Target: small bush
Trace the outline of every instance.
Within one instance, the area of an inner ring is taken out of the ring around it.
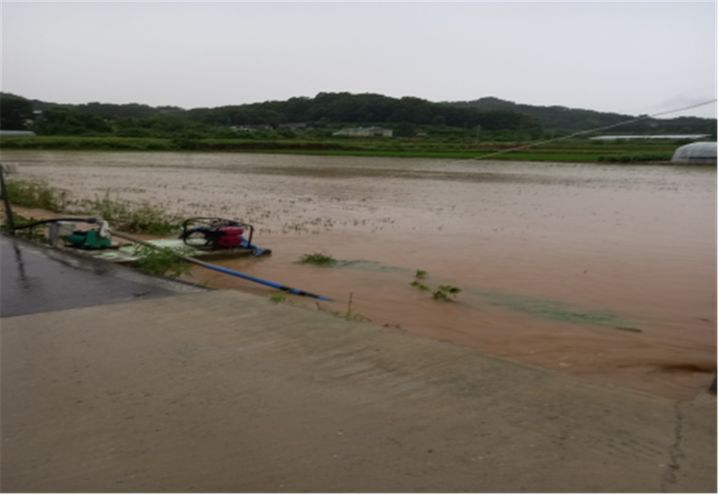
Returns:
[[[424,279],[427,277],[428,273],[424,270],[419,269],[417,270],[416,271],[415,278],[418,279]]]

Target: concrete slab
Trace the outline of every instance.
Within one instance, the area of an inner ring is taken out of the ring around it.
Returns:
[[[485,356],[476,350],[414,337],[400,331],[358,323],[232,291],[220,291],[2,319],[2,487],[3,491],[282,492],[657,492],[661,491],[716,492],[716,400],[708,395],[684,403],[622,390],[584,384],[581,380]]]
[[[141,298],[155,298],[183,292],[199,292],[203,290],[189,285],[144,275],[128,268],[116,266],[109,262],[71,255],[52,249],[29,243],[23,240],[0,236],[0,316],[4,317],[126,301]]]

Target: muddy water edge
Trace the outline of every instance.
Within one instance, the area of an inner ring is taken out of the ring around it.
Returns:
[[[280,304],[297,304],[427,337],[473,347],[487,353],[669,397],[689,398],[710,385],[716,365],[716,167],[568,164],[202,153],[39,152],[4,150],[0,159],[18,164],[17,178],[44,180],[79,200],[105,196],[139,202],[148,201],[178,215],[236,217],[256,225],[256,243],[273,249],[272,257],[222,261],[223,265],[335,298],[335,303],[321,303],[293,297]],[[215,287],[239,289],[270,297],[272,290],[197,268],[190,279]],[[297,263],[302,254],[324,252],[339,261],[333,266],[319,267]],[[454,301],[435,300],[431,293],[443,284],[462,289]],[[417,281],[431,290],[414,287],[417,269],[428,273]]]

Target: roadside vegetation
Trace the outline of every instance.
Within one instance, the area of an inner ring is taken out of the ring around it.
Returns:
[[[54,212],[61,212],[65,210],[66,206],[66,197],[65,193],[52,188],[41,182],[34,182],[22,180],[5,180],[6,188],[9,200],[12,204],[23,207],[30,208],[42,209]]]
[[[180,228],[180,219],[173,215],[169,215],[161,209],[146,202],[137,204],[117,199],[111,199],[109,193],[102,197],[97,197],[93,200],[75,201],[68,199],[67,192],[53,188],[42,182],[11,179],[6,181],[7,194],[11,204],[22,207],[47,210],[56,213],[66,213],[75,215],[96,216],[111,223],[114,228],[131,233],[142,233],[164,235],[174,232]]]

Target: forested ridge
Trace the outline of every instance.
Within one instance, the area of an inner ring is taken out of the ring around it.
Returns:
[[[227,138],[249,133],[270,133],[277,137],[291,137],[305,135],[328,136],[338,129],[347,126],[380,126],[393,129],[395,136],[406,137],[429,134],[487,134],[515,139],[535,139],[615,124],[637,116],[555,106],[544,107],[516,103],[491,97],[462,102],[434,102],[414,97],[395,98],[376,94],[341,93],[320,93],[313,97],[295,97],[287,100],[191,109],[169,106],[154,107],[138,103],[116,104],[94,102],[83,104],[61,104],[31,99],[8,93],[0,93],[0,128],[4,130],[30,130],[40,135],[147,137],[216,137]],[[716,119],[681,117],[672,119],[650,119],[616,128],[616,132],[645,134],[670,133],[704,133],[716,135]]]

